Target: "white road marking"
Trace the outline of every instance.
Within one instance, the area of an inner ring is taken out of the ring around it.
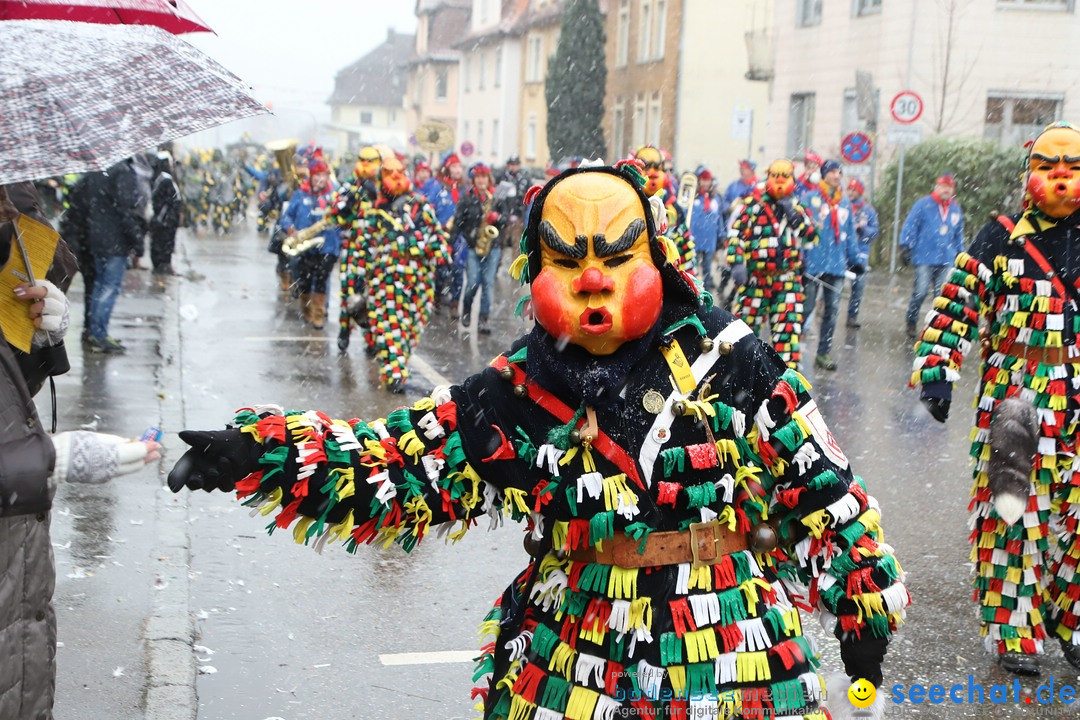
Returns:
[[[434,385],[454,385],[452,382],[436,370],[422,358],[416,355],[412,355],[409,360],[410,365]]]
[[[379,660],[385,666],[416,665],[472,662],[479,652],[474,650],[471,651],[443,651],[385,654],[379,654]]]
[[[336,338],[325,336],[252,336],[243,338],[245,341],[268,342],[327,342],[336,341]]]

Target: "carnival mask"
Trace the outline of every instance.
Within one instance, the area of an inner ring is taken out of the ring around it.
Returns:
[[[582,173],[563,180],[553,187],[544,202],[538,230],[541,268],[531,287],[535,320],[553,337],[565,339],[595,355],[610,355],[625,342],[643,337],[656,322],[660,314],[663,296],[660,274],[651,257],[645,209],[639,196],[625,179],[604,173]]]
[[[381,163],[381,156],[378,150],[370,146],[366,146],[360,150],[357,162],[354,167],[354,171],[357,177],[361,180],[367,180],[375,178],[379,171]]]
[[[383,194],[389,197],[397,197],[409,191],[411,187],[411,183],[400,160],[394,156],[383,161],[381,168],[381,182]]]
[[[1034,142],[1029,151],[1027,182],[1027,190],[1034,205],[1047,216],[1054,218],[1064,218],[1080,208],[1080,131],[1072,127],[1055,125],[1043,131]]]
[[[662,154],[657,148],[650,146],[640,148],[635,157],[644,164],[643,172],[647,182],[643,188],[645,195],[651,197],[665,187],[666,177],[663,169],[664,161]]]
[[[769,195],[775,199],[781,199],[790,195],[794,190],[795,185],[793,164],[787,160],[776,160],[769,167],[766,174],[765,187]]]

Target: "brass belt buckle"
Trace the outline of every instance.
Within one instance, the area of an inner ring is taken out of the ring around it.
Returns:
[[[717,547],[724,529],[717,519],[709,522],[692,523],[689,527],[691,552],[693,560],[692,567],[695,569],[714,564],[718,556]]]

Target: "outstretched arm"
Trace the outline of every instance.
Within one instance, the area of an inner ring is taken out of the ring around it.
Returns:
[[[516,520],[528,513],[517,455],[482,396],[499,388],[494,371],[486,371],[459,386],[437,390],[433,395],[374,422],[333,419],[321,412],[282,411],[273,405],[244,409],[234,418],[233,429],[217,433],[182,433],[182,438],[193,446],[169,475],[170,488],[235,490],[239,499],[274,519],[267,529],[292,528],[295,541],[322,548],[326,541],[344,541],[351,552],[361,543],[401,544],[408,552],[433,526],[442,525],[453,540],[459,539],[479,515],[490,514],[494,526],[506,513]]]

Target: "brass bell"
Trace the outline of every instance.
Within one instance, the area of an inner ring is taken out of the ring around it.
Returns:
[[[686,405],[682,400],[676,401],[672,404],[672,411],[675,416],[681,416],[685,414],[686,410]]]
[[[707,337],[705,337],[700,340],[699,346],[702,353],[708,353],[712,351],[714,347],[714,343],[712,339]]]
[[[524,548],[528,555],[534,558],[541,558],[545,556],[548,549],[540,538],[536,540],[531,532],[526,532],[524,536],[523,543]]]
[[[582,441],[581,435],[580,431],[576,429],[570,432],[569,439],[573,445],[580,445]]]
[[[992,341],[988,338],[984,338],[979,341],[983,349],[988,351],[992,349]]]
[[[509,365],[499,370],[499,374],[502,379],[506,381],[511,381],[514,376],[514,369]]]
[[[513,391],[515,395],[520,398],[523,398],[527,396],[528,392],[526,385],[522,384],[516,384]]]
[[[749,542],[749,546],[752,551],[756,553],[766,553],[770,552],[776,548],[778,544],[778,536],[775,528],[768,524],[762,524],[755,527],[750,534]]]
[[[725,356],[729,355],[733,352],[734,346],[732,342],[726,341],[721,341],[718,346],[718,351],[721,356]]]

